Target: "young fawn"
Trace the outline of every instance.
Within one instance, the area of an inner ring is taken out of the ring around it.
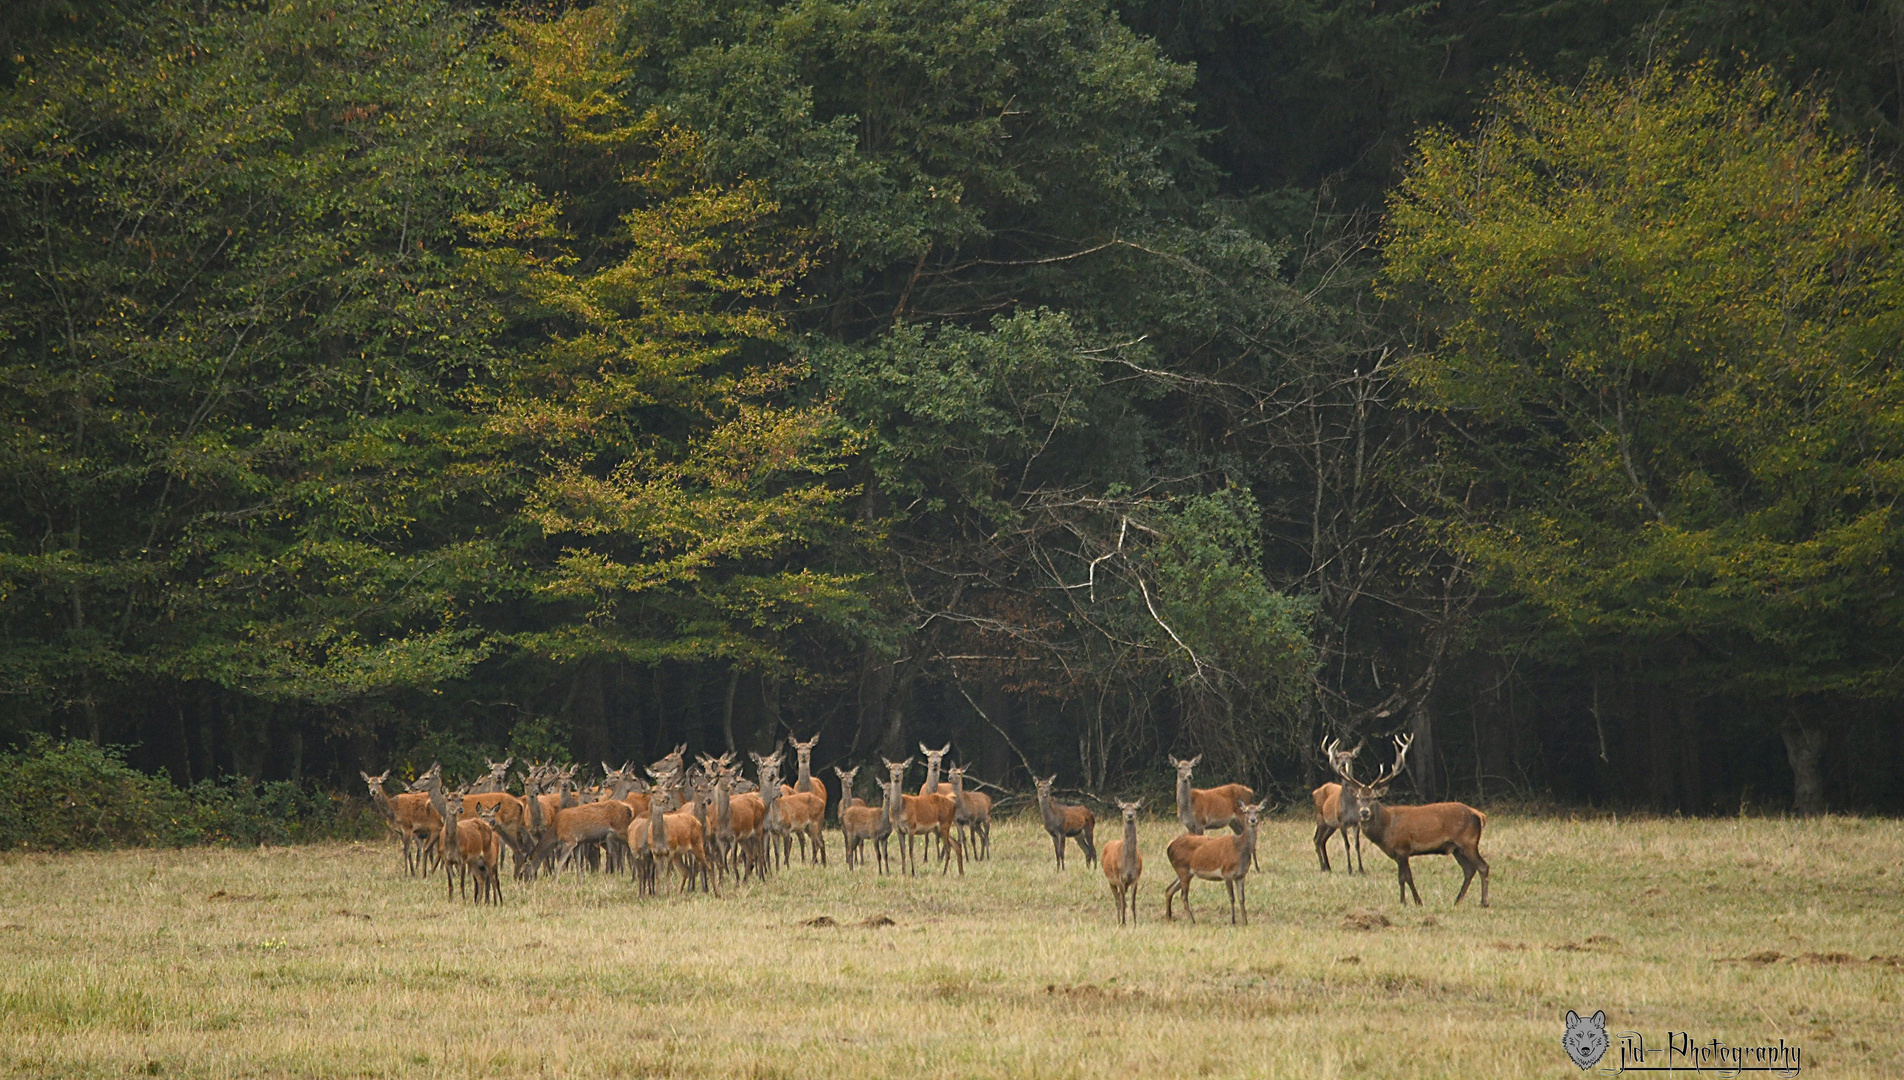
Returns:
[[[1088,808],[1057,803],[1051,796],[1051,789],[1056,779],[1056,774],[1049,778],[1033,778],[1042,822],[1053,841],[1058,870],[1062,871],[1064,867],[1066,838],[1076,838],[1089,866],[1097,862],[1094,837],[1095,816]]]
[[[1396,737],[1397,755],[1393,766],[1368,784],[1356,782],[1342,766],[1335,769],[1343,787],[1344,815],[1353,817],[1364,834],[1397,864],[1399,901],[1405,904],[1412,892],[1416,905],[1422,905],[1409,862],[1412,856],[1450,854],[1465,873],[1454,903],[1460,904],[1477,872],[1481,879],[1480,906],[1488,906],[1489,866],[1478,849],[1486,818],[1481,811],[1456,801],[1416,806],[1385,807],[1380,801],[1389,785],[1402,768],[1412,737]]]
[[[1125,925],[1127,902],[1130,922],[1136,921],[1137,884],[1142,872],[1142,858],[1137,846],[1136,831],[1137,813],[1143,801],[1127,802],[1119,800],[1118,805],[1123,817],[1123,836],[1109,842],[1104,848],[1100,864],[1118,907],[1119,925]]]
[[[1242,805],[1243,831],[1230,836],[1212,837],[1187,833],[1172,841],[1166,851],[1177,879],[1166,888],[1166,919],[1173,919],[1172,902],[1173,894],[1181,894],[1190,920],[1195,921],[1188,898],[1189,885],[1193,878],[1224,882],[1229,893],[1232,925],[1236,924],[1239,903],[1242,909],[1242,924],[1247,926],[1246,879],[1255,850],[1258,819],[1265,802]]]
[[[852,797],[854,781],[859,768],[844,770],[834,766],[841,783],[841,801],[839,816],[848,867],[864,864],[864,843],[872,839],[881,874],[887,871],[884,840],[892,830],[891,804],[883,797],[878,807],[867,807]]]

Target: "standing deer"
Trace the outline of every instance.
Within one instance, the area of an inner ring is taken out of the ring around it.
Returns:
[[[975,846],[974,859],[988,858],[989,854],[989,835],[992,801],[989,796],[979,792],[968,792],[964,790],[965,767],[959,766],[948,769],[952,797],[955,807],[955,823],[960,831],[960,841],[964,842],[968,834],[983,845],[983,854]]]
[[[486,857],[492,848],[499,852],[500,846],[490,828],[479,820],[461,820],[463,792],[444,794],[439,777],[432,776],[427,794],[440,820],[439,843],[446,879],[447,899],[455,900],[460,881],[464,898],[468,899],[468,879],[473,868],[477,873],[477,902],[484,900],[487,877]]]
[[[920,749],[925,758],[927,773],[919,791],[921,795],[931,794],[952,795],[951,785],[939,781],[943,759],[951,748],[950,742],[938,750],[932,750],[921,741]]]
[[[413,873],[413,858],[412,849],[413,833],[399,821],[394,805],[382,786],[390,774],[388,770],[374,778],[360,770],[360,774],[368,785],[371,802],[388,828],[400,839],[403,851],[406,873]]]
[[[1352,815],[1370,841],[1392,858],[1397,865],[1399,901],[1405,905],[1411,892],[1418,907],[1422,904],[1409,862],[1412,856],[1450,854],[1465,873],[1454,903],[1459,905],[1477,872],[1482,880],[1480,906],[1488,906],[1489,866],[1478,849],[1486,818],[1482,812],[1457,801],[1414,806],[1387,807],[1380,802],[1390,784],[1403,768],[1412,737],[1396,737],[1395,765],[1367,784],[1357,782],[1341,767],[1335,769],[1342,782],[1344,803],[1353,803]]]
[[[496,763],[485,757],[487,774],[469,787],[467,793],[473,795],[493,793],[506,791],[508,773],[513,763],[513,756],[507,758],[501,763]]]
[[[1256,798],[1254,791],[1246,785],[1231,783],[1208,789],[1191,788],[1191,771],[1202,758],[1200,754],[1186,761],[1168,755],[1168,760],[1177,772],[1177,802],[1179,819],[1186,831],[1193,835],[1202,835],[1210,829],[1226,825],[1239,834],[1242,827],[1240,807]]]
[[[1341,830],[1345,853],[1345,866],[1350,873],[1367,872],[1361,864],[1361,829],[1353,813],[1343,814],[1347,804],[1342,797],[1342,785],[1333,782],[1320,785],[1312,793],[1317,823],[1314,842],[1322,872],[1330,872],[1331,868],[1325,844],[1334,831]],[[1360,742],[1354,750],[1341,751],[1339,740],[1329,739],[1322,744],[1322,750],[1333,771],[1351,772],[1352,759],[1363,749]],[[1351,852],[1350,835],[1354,832],[1354,846]]]
[[[902,862],[908,873],[917,873],[912,848],[912,839],[917,836],[936,835],[939,841],[942,874],[949,870],[951,858],[956,855],[960,874],[963,875],[963,845],[951,834],[957,812],[949,795],[929,794],[914,796],[900,793],[894,806],[893,828],[906,839],[902,851]],[[912,759],[897,763],[882,758],[888,768],[890,781],[903,785],[904,774]]]
[[[1106,843],[1100,863],[1117,905],[1120,926],[1126,924],[1127,898],[1130,922],[1136,922],[1137,884],[1142,872],[1142,859],[1137,844],[1137,813],[1143,801],[1127,802],[1119,800],[1118,805],[1123,817],[1123,837]]]
[[[874,840],[876,856],[881,853],[883,835],[890,833],[892,826],[890,807],[884,798],[878,808],[868,807],[851,797],[858,768],[843,770],[835,765],[834,770],[840,781],[842,802],[838,811],[847,867],[851,868],[864,863],[864,842]],[[882,857],[880,869],[883,874],[885,869]]]
[[[1041,779],[1034,777],[1037,803],[1044,826],[1053,840],[1057,866],[1060,871],[1064,869],[1066,839],[1075,837],[1089,866],[1097,862],[1094,838],[1095,816],[1088,808],[1057,803],[1051,796],[1051,789],[1056,779],[1056,774],[1049,778]]]
[[[1219,837],[1199,836],[1187,833],[1173,840],[1166,850],[1177,879],[1165,889],[1166,918],[1173,920],[1172,894],[1181,894],[1190,920],[1195,921],[1188,898],[1188,890],[1192,878],[1224,882],[1229,893],[1232,925],[1236,925],[1239,903],[1242,910],[1242,924],[1247,926],[1246,878],[1255,852],[1258,817],[1265,803],[1253,803],[1241,807],[1244,829],[1234,835]]]

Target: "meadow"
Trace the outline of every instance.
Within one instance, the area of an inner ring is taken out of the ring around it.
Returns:
[[[1580,1074],[1559,1048],[1564,1010],[1607,1011],[1609,1031],[1801,1046],[1803,1074],[1829,1077],[1904,1076],[1904,821],[1869,819],[1580,819],[1492,814],[1482,848],[1493,865],[1492,907],[1450,906],[1460,876],[1449,858],[1416,860],[1425,908],[1398,904],[1392,862],[1371,849],[1364,878],[1318,872],[1305,817],[1267,818],[1260,831],[1261,872],[1249,876],[1250,926],[1231,927],[1221,885],[1193,885],[1198,923],[1163,921],[1161,900],[1174,821],[1144,822],[1140,921],[1120,929],[1101,873],[1075,856],[1057,873],[1046,836],[1030,819],[998,824],[990,862],[968,863],[965,876],[888,877],[842,866],[836,830],[827,869],[796,865],[771,880],[706,896],[639,898],[629,878],[567,876],[522,886],[506,878],[500,909],[446,901],[441,881],[404,878],[395,842],[0,857],[0,1074],[21,1076],[630,1077],[1560,1077]]]

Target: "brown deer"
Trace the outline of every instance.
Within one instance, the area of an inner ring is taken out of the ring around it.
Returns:
[[[925,757],[927,773],[919,791],[921,795],[929,794],[952,795],[951,784],[940,782],[939,778],[943,759],[952,747],[949,742],[938,750],[931,750],[922,741],[919,745],[922,753]]]
[[[514,760],[512,755],[500,763],[493,762],[485,756],[487,771],[486,775],[468,787],[468,795],[486,794],[506,791],[508,774]]]
[[[1400,902],[1405,904],[1411,892],[1418,907],[1422,904],[1408,860],[1413,856],[1451,854],[1465,875],[1454,902],[1459,905],[1477,872],[1481,879],[1480,906],[1488,906],[1489,866],[1478,849],[1486,818],[1482,812],[1457,801],[1414,806],[1385,807],[1381,802],[1391,782],[1403,767],[1413,736],[1395,738],[1396,756],[1394,765],[1368,784],[1357,782],[1342,768],[1335,769],[1343,787],[1344,813],[1352,815],[1371,842],[1396,861]]]
[[[447,899],[455,900],[460,882],[463,898],[468,899],[468,879],[473,869],[477,878],[477,902],[484,901],[488,870],[487,857],[492,850],[496,851],[499,860],[500,845],[493,832],[481,820],[460,820],[464,795],[460,791],[444,795],[439,778],[432,777],[428,792],[429,799],[440,820],[440,856],[445,870]]]
[[[960,875],[963,876],[963,845],[951,834],[957,812],[950,796],[937,794],[905,795],[902,790],[894,806],[893,829],[906,840],[902,848],[902,864],[908,873],[917,873],[912,848],[912,838],[935,834],[940,844],[940,858],[943,874],[949,870],[951,859],[956,856]],[[912,759],[897,763],[882,758],[888,768],[889,780],[903,784],[904,774]]]
[[[1064,868],[1066,839],[1075,837],[1086,858],[1087,866],[1097,863],[1094,835],[1095,816],[1088,808],[1059,803],[1051,797],[1051,789],[1056,779],[1056,774],[1049,778],[1041,779],[1034,777],[1037,802],[1043,824],[1053,841],[1057,867],[1061,872]]]
[[[834,766],[841,784],[842,800],[839,815],[848,868],[863,864],[865,857],[863,848],[865,841],[872,840],[878,868],[882,874],[888,872],[885,841],[893,829],[892,798],[883,796],[878,807],[867,807],[854,798],[849,806],[847,802],[853,790],[854,779],[859,769],[842,770]]]
[[[807,843],[811,840],[814,862],[822,866],[826,865],[826,852],[824,840],[824,819],[826,799],[810,790],[781,795],[774,801],[774,808],[779,816],[775,831],[785,837],[800,836],[803,863],[807,862]],[[813,785],[823,791],[816,780]]]
[[[1236,924],[1239,904],[1242,910],[1242,925],[1248,926],[1246,891],[1246,879],[1254,856],[1258,818],[1265,803],[1253,803],[1240,808],[1244,826],[1241,832],[1229,836],[1213,837],[1186,833],[1173,840],[1166,850],[1177,879],[1165,888],[1166,918],[1173,920],[1172,894],[1182,895],[1189,920],[1196,921],[1188,899],[1188,889],[1193,878],[1224,882],[1229,893],[1232,925]]]
[[[484,899],[497,905],[501,905],[500,870],[503,848],[497,822],[497,811],[493,806],[478,807],[477,815],[480,821],[491,829],[491,838],[482,861],[483,876],[479,883],[478,896],[479,902]]]
[[[496,819],[492,825],[503,843],[512,853],[519,871],[531,847],[525,801],[505,792],[471,793],[464,800],[463,819],[480,816],[485,809]]]
[[[1367,872],[1361,864],[1361,829],[1353,814],[1344,815],[1345,802],[1342,797],[1342,785],[1333,782],[1320,785],[1312,793],[1317,823],[1314,842],[1322,872],[1330,872],[1331,868],[1325,844],[1334,831],[1341,830],[1344,847],[1345,866],[1349,873]],[[1329,739],[1322,744],[1322,750],[1332,769],[1351,773],[1352,759],[1362,750],[1362,743],[1350,751],[1341,751],[1339,740]],[[1350,833],[1354,833],[1354,848],[1350,847]]]
[[[1231,783],[1208,789],[1191,788],[1191,771],[1202,758],[1200,754],[1186,762],[1169,755],[1168,760],[1177,772],[1177,799],[1179,819],[1186,831],[1194,835],[1202,835],[1210,829],[1228,825],[1234,833],[1242,830],[1240,806],[1256,799],[1254,791],[1246,785]]]
[[[960,839],[963,844],[969,834],[974,840],[974,861],[989,857],[989,834],[992,804],[990,797],[980,792],[969,792],[964,789],[965,766],[948,768],[950,794],[955,806],[955,823],[959,830]],[[983,851],[978,850],[981,843]]]
[[[403,851],[406,873],[413,873],[413,858],[412,845],[414,833],[399,821],[393,804],[383,786],[389,775],[389,770],[374,778],[365,772],[359,772],[367,784],[372,805],[387,826],[400,840]]]
[[[415,861],[406,863],[406,869],[413,875],[427,876],[434,871],[441,832],[441,822],[432,805],[427,793],[431,782],[440,780],[441,764],[433,764],[431,769],[418,777],[410,786],[410,790],[396,796],[391,802],[394,817],[399,827],[409,833],[414,849]]]
[[[532,872],[539,866],[546,866],[553,875],[565,867],[580,870],[579,854],[584,845],[597,844],[618,848],[624,845],[627,829],[632,819],[632,809],[623,801],[603,801],[557,808],[546,824],[529,856]]]
[[[1119,800],[1118,805],[1123,817],[1123,837],[1106,843],[1100,863],[1117,905],[1119,924],[1125,926],[1127,899],[1130,923],[1136,922],[1137,884],[1142,872],[1142,859],[1137,844],[1137,813],[1143,801],[1127,802]]]

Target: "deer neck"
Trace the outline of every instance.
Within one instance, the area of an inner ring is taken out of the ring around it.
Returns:
[[[1256,845],[1256,827],[1253,823],[1245,826],[1243,830],[1236,838],[1235,843],[1239,858],[1239,873],[1247,869],[1253,860],[1253,856]]]
[[[1388,810],[1381,802],[1372,800],[1369,804],[1371,809],[1369,820],[1361,826],[1363,833],[1379,847],[1383,844],[1386,831],[1392,819]]]
[[[716,786],[714,794],[714,812],[716,824],[719,829],[726,831],[731,829],[731,801],[730,782],[724,778]]]
[[[1046,825],[1052,827],[1061,827],[1064,820],[1063,813],[1057,809],[1055,802],[1048,794],[1041,794],[1038,799],[1041,816]]]
[[[760,787],[760,794],[763,801],[763,825],[772,826],[777,824],[778,812],[778,800],[780,796],[778,777],[764,779]]]
[[[816,784],[810,773],[810,756],[803,752],[798,759],[796,781],[794,787],[797,792],[804,792],[816,790]]]
[[[940,760],[935,758],[928,761],[926,778],[921,788],[921,794],[931,794],[936,793],[940,772]]]
[[[1137,828],[1135,816],[1126,819],[1124,827],[1124,839],[1123,850],[1125,859],[1129,860],[1137,850]]]
[[[1194,822],[1194,815],[1192,803],[1192,789],[1191,780],[1188,775],[1181,775],[1178,780],[1176,791],[1177,807],[1180,820],[1186,829],[1191,829]]]
[[[439,786],[431,785],[428,794],[433,809],[443,822],[446,832],[454,827],[448,806]]]
[[[384,818],[393,823],[397,820],[394,807],[389,797],[380,784],[371,786],[371,796],[373,805]]]

